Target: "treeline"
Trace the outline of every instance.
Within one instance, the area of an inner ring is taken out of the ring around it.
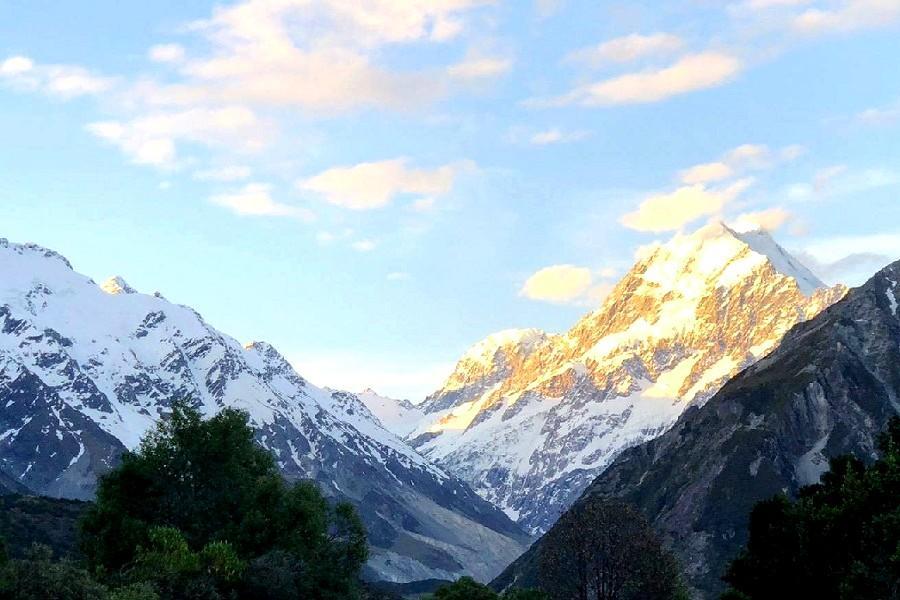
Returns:
[[[281,476],[271,455],[255,443],[245,413],[228,408],[207,421],[184,403],[176,403],[170,420],[162,422],[146,437],[136,452],[125,454],[121,465],[100,480],[96,500],[81,518],[78,538],[80,561],[65,557],[55,561],[48,546],[36,545],[18,558],[0,557],[0,598],[15,600],[69,599],[73,600],[276,599],[346,600],[365,596],[358,574],[368,557],[365,530],[353,507],[347,503],[329,504],[313,483],[287,484]]]
[[[833,459],[819,484],[803,488],[794,502],[782,495],[757,504],[750,517],[748,544],[742,554],[732,562],[724,578],[731,588],[722,596],[723,600],[765,600],[773,598],[815,598],[819,600],[900,600],[900,418],[894,417],[878,441],[879,459],[869,466],[851,455]]]
[[[366,586],[359,577],[369,554],[364,527],[350,503],[329,504],[312,482],[286,483],[271,455],[255,443],[246,413],[227,408],[207,421],[184,403],[175,403],[171,419],[160,423],[133,453],[126,453],[120,466],[100,480],[95,504],[4,498],[0,527],[13,536],[10,552],[0,543],[0,600],[206,600],[257,599],[352,600],[397,598]],[[802,489],[796,501],[781,496],[758,504],[751,514],[748,545],[723,576],[729,587],[722,600],[763,600],[772,598],[869,599],[900,600],[900,419],[894,419],[879,441],[880,459],[868,466],[854,457],[835,458],[820,484]],[[618,500],[588,496],[567,512],[543,540],[534,567],[538,589],[509,589],[500,593],[467,577],[437,589],[431,600],[678,600],[690,597],[677,563],[639,512]],[[44,541],[22,550],[21,538]],[[76,534],[70,525],[80,515]]]

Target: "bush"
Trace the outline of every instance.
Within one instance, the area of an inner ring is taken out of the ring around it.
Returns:
[[[900,419],[894,417],[879,443],[881,458],[869,467],[857,459],[847,456],[834,459],[820,484],[802,488],[796,501],[780,496],[756,504],[750,518],[748,544],[740,556],[732,562],[723,578],[732,587],[722,598],[752,600],[780,597],[813,598],[828,600],[865,598],[900,599],[900,452]]]
[[[451,584],[446,584],[437,589],[432,598],[436,600],[547,600],[547,596],[542,592],[534,590],[515,589],[507,591],[503,595],[499,595],[487,586],[479,583],[470,577],[465,576]]]
[[[568,600],[573,598],[607,600],[672,600],[684,597],[685,593],[677,563],[672,555],[664,549],[651,527],[638,511],[621,501],[592,497],[580,502],[565,513],[544,538],[539,555],[539,586],[553,598]]]
[[[245,586],[256,588],[261,597],[282,595],[282,591],[271,587],[277,579],[288,591],[315,600],[355,598],[359,593],[358,574],[368,555],[364,527],[350,504],[329,505],[313,483],[285,484],[271,455],[255,443],[246,413],[227,408],[207,421],[184,403],[174,403],[172,417],[146,436],[137,452],[125,454],[121,465],[100,480],[96,502],[86,513],[81,524],[81,547],[90,568],[112,583],[149,581],[163,597],[224,597]]]

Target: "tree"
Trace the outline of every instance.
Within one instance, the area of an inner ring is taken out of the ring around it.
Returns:
[[[470,577],[466,576],[451,584],[446,584],[437,589],[433,595],[433,600],[497,600],[498,596],[495,592],[485,585],[479,583]]]
[[[232,581],[228,568],[258,586],[264,581],[253,572],[267,564],[266,558],[283,552],[281,564],[290,564],[292,584],[307,599],[355,598],[359,572],[367,557],[366,533],[353,507],[347,504],[329,505],[315,485],[307,481],[289,485],[282,478],[271,455],[255,443],[246,413],[228,408],[206,421],[184,402],[176,402],[171,417],[146,436],[136,452],[124,454],[121,465],[100,480],[96,503],[88,510],[81,524],[81,546],[90,568],[111,581],[133,581],[151,577],[155,569],[166,569],[212,586],[219,594],[245,583]],[[260,597],[277,596],[277,590],[258,591]]]
[[[536,590],[516,589],[509,590],[499,595],[487,586],[479,583],[470,577],[465,576],[451,584],[446,584],[437,589],[431,599],[436,600],[547,600],[547,596],[542,592]]]
[[[92,578],[88,572],[69,560],[53,561],[52,552],[49,547],[35,544],[27,550],[23,558],[10,560],[3,565],[0,575],[0,597],[4,600],[107,600],[107,588]]]
[[[564,514],[543,540],[539,553],[539,586],[553,598],[585,600],[649,600],[677,598],[684,594],[675,558],[665,550],[645,519],[633,507],[617,500],[591,497],[582,501]]]
[[[900,418],[894,418],[879,439],[880,459],[870,466],[848,455],[831,460],[829,470],[818,484],[801,489],[795,502],[782,495],[756,504],[750,516],[748,543],[743,552],[732,562],[723,578],[731,587],[723,598],[752,600],[779,597],[806,597],[826,600],[863,598],[900,599],[900,451]]]
[[[132,581],[134,586],[151,584],[153,589],[163,598],[196,599],[206,598],[213,600],[234,594],[245,566],[228,542],[219,541],[206,544],[199,552],[192,551],[179,530],[169,527],[154,527],[149,532],[149,543],[147,548],[139,547],[134,561],[124,573],[126,579]]]

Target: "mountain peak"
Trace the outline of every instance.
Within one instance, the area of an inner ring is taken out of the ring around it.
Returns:
[[[667,243],[650,245],[638,253],[638,258],[643,267],[643,278],[660,288],[663,293],[677,289],[683,294],[702,285],[712,283],[728,287],[750,275],[755,269],[766,263],[775,271],[794,280],[802,293],[808,297],[826,285],[806,267],[777,243],[768,231],[762,229],[736,230],[721,222],[713,222],[689,234],[679,233]]]
[[[10,250],[20,255],[31,254],[37,256],[53,259],[63,264],[67,269],[72,270],[72,265],[66,258],[57,252],[33,243],[22,243],[22,244],[11,242],[6,238],[0,238],[0,249],[5,249]]]
[[[581,490],[624,449],[665,432],[689,405],[703,405],[729,378],[768,354],[797,322],[814,315],[844,294],[844,289],[821,289],[822,283],[763,231],[739,232],[722,223],[715,223],[640,250],[635,264],[598,309],[585,316],[568,332],[550,336],[534,329],[507,330],[490,336],[467,351],[446,383],[421,406],[427,415],[407,439],[430,458],[468,480],[478,491],[532,531],[539,532],[567,508]]]
[[[138,291],[133,288],[120,276],[116,275],[109,278],[100,285],[101,289],[105,292],[112,295],[127,294],[136,294]]]
[[[480,362],[491,361],[498,349],[511,345],[522,346],[530,346],[545,339],[547,335],[543,330],[532,328],[525,329],[506,329],[489,335],[469,348],[462,358]]]

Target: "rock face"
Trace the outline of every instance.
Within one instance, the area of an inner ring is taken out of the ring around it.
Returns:
[[[487,580],[523,550],[529,538],[500,511],[481,499],[466,484],[431,463],[386,429],[354,394],[319,389],[301,378],[273,347],[263,342],[244,346],[211,327],[194,310],[134,291],[119,277],[101,286],[75,272],[62,256],[37,246],[0,242],[0,488],[85,500],[94,493],[97,476],[114,466],[122,452],[135,447],[144,433],[167,412],[171,399],[186,398],[208,416],[229,405],[248,411],[259,442],[274,454],[286,477],[315,479],[329,496],[348,498],[357,505],[367,526],[373,549],[369,567],[375,577],[395,581],[457,577],[465,572]]]
[[[536,330],[503,331],[479,343],[465,355],[443,387],[420,405],[427,417],[408,438],[414,448],[472,484],[476,491],[534,533],[546,530],[600,472],[623,450],[664,433],[689,405],[702,405],[725,381],[772,350],[791,326],[818,313],[845,293],[843,288],[829,289],[763,232],[736,232],[719,223],[642,250],[634,267],[618,284],[600,308],[586,316],[564,335],[552,335]]]
[[[900,414],[900,322],[898,318],[900,263],[893,264],[815,318],[791,329],[778,349],[733,379],[703,406],[689,409],[672,429],[656,439],[623,452],[588,488],[585,493],[620,497],[638,506],[677,551],[701,597],[715,598],[721,589],[720,575],[746,541],[748,517],[754,503],[782,492],[795,495],[801,486],[817,482],[832,457],[850,452],[864,459],[874,459],[876,437],[892,416]],[[494,583],[501,589],[514,581],[525,584],[534,579],[539,541]]]

